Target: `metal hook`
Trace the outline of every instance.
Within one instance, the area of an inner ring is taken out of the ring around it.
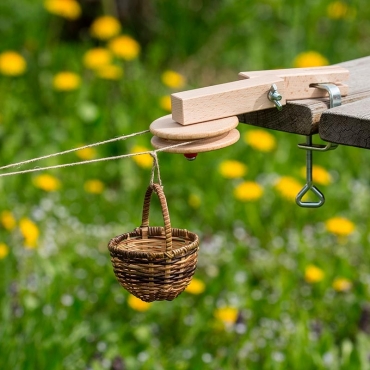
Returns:
[[[317,208],[321,206],[325,203],[325,198],[321,191],[313,185],[312,174],[312,151],[325,151],[337,149],[338,145],[330,142],[326,145],[312,144],[312,136],[308,135],[305,144],[298,144],[298,147],[306,150],[306,184],[298,194],[296,197],[296,202],[299,206],[309,208]],[[341,94],[339,89],[337,85],[331,84],[316,84],[311,86],[327,90],[328,91],[330,100],[330,109],[341,105]],[[303,196],[310,190],[320,199],[316,202],[303,202],[302,200]]]

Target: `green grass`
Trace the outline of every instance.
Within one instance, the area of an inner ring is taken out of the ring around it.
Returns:
[[[172,302],[154,302],[146,312],[137,312],[128,305],[128,296],[115,279],[106,245],[111,238],[139,226],[143,196],[150,179],[150,169],[140,168],[131,158],[50,171],[62,184],[56,192],[46,192],[35,187],[33,181],[37,174],[4,177],[0,181],[0,211],[11,210],[18,223],[11,232],[0,226],[0,241],[9,246],[9,254],[0,261],[0,367],[6,369],[159,369],[300,369],[369,369],[370,342],[369,269],[370,264],[368,207],[370,174],[366,169],[370,159],[369,151],[341,146],[334,152],[314,154],[314,162],[330,171],[333,181],[329,186],[318,186],[325,194],[327,203],[320,209],[303,209],[281,197],[274,185],[279,176],[291,176],[304,183],[300,174],[306,155],[295,147],[303,138],[280,132],[273,132],[278,147],[270,154],[257,151],[243,141],[222,150],[200,154],[195,162],[188,162],[180,155],[159,153],[160,170],[173,226],[188,229],[199,234],[201,241],[198,267],[195,276],[206,284],[206,290],[198,296],[185,292]],[[45,11],[40,3],[23,0],[19,2],[3,1],[0,8],[1,51],[12,49],[22,53],[27,61],[27,72],[19,77],[0,76],[0,112],[1,164],[8,164],[147,129],[152,121],[168,113],[159,106],[159,98],[174,91],[163,85],[160,76],[164,70],[173,69],[185,75],[188,81],[186,89],[232,80],[242,70],[292,67],[295,56],[302,51],[316,50],[335,63],[367,55],[370,8],[364,0],[350,5],[357,12],[347,19],[334,20],[327,17],[327,2],[252,1],[247,4],[236,1],[203,1],[202,9],[195,1],[183,2],[155,1],[150,5],[152,12],[141,30],[134,19],[123,26],[123,30],[138,39],[143,48],[139,59],[122,63],[125,77],[119,81],[103,81],[82,66],[82,54],[97,43],[89,37],[85,27],[72,39],[64,37],[68,25]],[[218,171],[219,164],[226,159],[236,159],[249,166],[244,180],[256,181],[264,187],[264,197],[254,202],[241,203],[233,195],[234,188],[242,179],[224,179]],[[128,153],[136,145],[150,146],[150,133],[129,140],[98,147],[97,156],[104,157]],[[82,83],[78,90],[64,93],[52,90],[52,76],[62,70],[71,70],[81,75]],[[325,221],[336,216],[346,217],[355,224],[355,232],[340,239],[325,229]],[[32,219],[41,231],[36,249],[26,249],[18,222],[25,217]],[[226,326],[215,318],[215,310],[228,305],[238,310],[237,322]],[[304,280],[305,269],[312,263],[325,271],[323,280],[311,285]],[[79,161],[75,153],[26,166],[21,169]],[[104,193],[98,195],[85,192],[83,183],[90,179],[100,179],[105,185]],[[336,292],[331,285],[337,276],[351,280],[352,288],[347,292]],[[150,220],[153,225],[163,224],[158,203],[154,201]],[[188,197],[196,195],[200,200],[199,208],[190,205]],[[242,136],[254,127],[242,124],[238,127]]]

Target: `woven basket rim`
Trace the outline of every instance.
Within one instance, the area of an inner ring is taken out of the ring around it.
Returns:
[[[199,249],[199,239],[198,235],[186,229],[171,228],[171,236],[177,238],[183,238],[180,236],[175,235],[177,234],[184,234],[190,238],[183,237],[184,240],[188,239],[190,243],[175,249],[170,252],[154,252],[149,247],[147,251],[143,250],[138,251],[134,250],[124,249],[119,245],[123,242],[131,242],[135,245],[135,239],[129,239],[129,238],[142,236],[141,229],[143,229],[139,227],[130,232],[124,233],[111,239],[108,245],[109,251],[128,257],[136,257],[154,259],[162,258],[165,259],[172,258],[178,256],[182,256],[186,253],[192,252]],[[149,238],[141,238],[140,240],[150,239],[152,241],[157,237],[155,236],[162,238],[157,240],[164,245],[166,242],[164,233],[166,229],[163,227],[147,226]]]

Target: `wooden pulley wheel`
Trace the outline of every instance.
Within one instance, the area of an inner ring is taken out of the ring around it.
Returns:
[[[179,144],[182,142],[191,141],[190,143],[179,146],[173,147],[168,148],[164,150],[165,152],[176,153],[197,153],[211,151],[223,148],[231,145],[238,141],[240,137],[240,133],[237,129],[233,129],[230,131],[217,136],[203,139],[193,140],[190,139],[186,140],[168,140],[153,135],[151,142],[154,148],[159,149],[165,148],[174,145]]]
[[[159,138],[170,140],[188,140],[201,139],[219,136],[228,132],[237,127],[239,121],[237,116],[233,116],[199,123],[185,126],[180,124],[173,120],[172,115],[167,115],[155,120],[150,126],[150,132]]]

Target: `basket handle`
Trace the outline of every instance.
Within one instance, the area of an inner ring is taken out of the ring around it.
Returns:
[[[145,195],[143,208],[142,219],[141,227],[139,228],[149,227],[149,213],[151,197],[153,190],[157,195],[161,205],[162,213],[164,224],[166,243],[166,252],[172,252],[172,231],[167,203],[166,198],[163,191],[161,186],[155,183],[151,183],[148,187]]]

